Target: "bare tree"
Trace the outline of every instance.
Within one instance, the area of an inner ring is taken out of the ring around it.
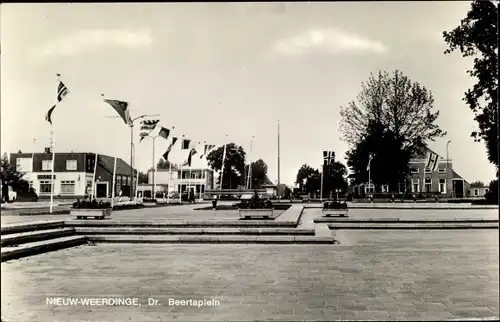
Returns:
[[[433,105],[434,101],[432,93],[425,87],[416,82],[412,81],[400,71],[396,69],[391,76],[386,72],[379,71],[377,76],[371,74],[367,82],[362,84],[362,88],[355,101],[350,102],[347,106],[341,108],[341,121],[340,128],[342,135],[342,139],[351,145],[355,145],[362,141],[367,133],[370,123],[382,124],[384,128],[391,131],[398,139],[402,140],[404,149],[411,149],[419,147],[424,143],[446,135],[435,122],[439,115],[439,111],[433,111]]]

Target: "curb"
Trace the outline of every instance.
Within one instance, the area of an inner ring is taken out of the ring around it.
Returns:
[[[25,244],[21,246],[9,249],[2,249],[1,256],[1,262],[9,261],[10,260],[48,252],[81,245],[87,243],[87,238],[83,236],[71,236],[69,237],[64,237],[56,239],[28,244]]]
[[[331,237],[299,236],[295,237],[287,236],[286,237],[270,236],[263,237],[259,236],[175,236],[159,236],[139,237],[133,238],[132,236],[122,237],[102,235],[95,236],[88,236],[89,242],[106,243],[145,244],[226,244],[230,243],[247,244],[334,244],[337,242]]]

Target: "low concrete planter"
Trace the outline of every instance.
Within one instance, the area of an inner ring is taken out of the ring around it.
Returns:
[[[78,219],[88,219],[86,218],[92,217],[95,219],[104,219],[105,217],[109,217],[111,216],[112,208],[102,209],[75,209],[71,208],[70,211],[70,216],[74,216]]]
[[[250,219],[253,218],[263,218],[268,219],[266,218],[271,218],[273,213],[273,209],[239,209],[239,212],[240,218]]]
[[[326,217],[332,216],[348,217],[348,209],[334,209],[322,208],[322,212],[323,216],[328,216]]]

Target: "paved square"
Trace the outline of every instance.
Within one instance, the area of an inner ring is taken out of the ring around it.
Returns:
[[[499,317],[499,284],[498,231],[459,230],[455,231],[368,231],[344,231],[348,238],[354,242],[352,246],[270,245],[110,245],[84,246],[44,254],[1,264],[2,318],[6,321],[188,321],[315,320],[361,319],[384,320],[437,320],[475,317],[482,318]],[[46,296],[79,297],[137,297],[143,306],[108,307],[86,306],[58,306],[46,305]],[[169,306],[169,299],[217,299],[221,305],[212,307]],[[161,305],[147,306],[148,297],[157,299]]]

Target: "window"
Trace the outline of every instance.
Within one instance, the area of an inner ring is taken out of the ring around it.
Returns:
[[[432,172],[431,169],[427,168],[425,168],[425,173],[431,173]]]
[[[77,160],[66,160],[66,170],[73,170],[73,171],[77,170]]]
[[[430,178],[425,178],[425,181],[424,186],[425,192],[431,192],[432,190],[432,179]]]
[[[419,169],[415,167],[411,168],[411,173],[419,173]]]
[[[439,169],[438,172],[441,173],[446,173],[446,169]]]
[[[385,185],[382,185],[382,190],[383,194],[385,191],[385,193],[389,192],[389,186],[387,184],[383,184]]]
[[[475,189],[474,190],[474,196],[478,196],[479,194],[479,192],[477,188]]]
[[[192,173],[191,176],[192,179],[196,179],[196,173]]]
[[[404,182],[400,182],[398,185],[399,189],[399,193],[407,192],[406,191],[406,183]]]
[[[42,160],[42,171],[48,171],[52,170],[52,160]]]
[[[61,194],[75,194],[75,181],[61,181]]]
[[[368,183],[367,185],[366,183],[365,189],[365,193],[374,193],[375,187],[373,183]]]
[[[41,181],[40,182],[40,186],[39,193],[42,194],[50,194],[52,189],[52,187],[51,180],[43,180]]]
[[[446,179],[439,179],[439,192],[442,193],[446,193]]]
[[[17,171],[22,172],[32,172],[32,158],[17,158],[16,161],[16,167]]]
[[[412,179],[412,192],[419,192],[420,189],[419,184],[419,179]]]

